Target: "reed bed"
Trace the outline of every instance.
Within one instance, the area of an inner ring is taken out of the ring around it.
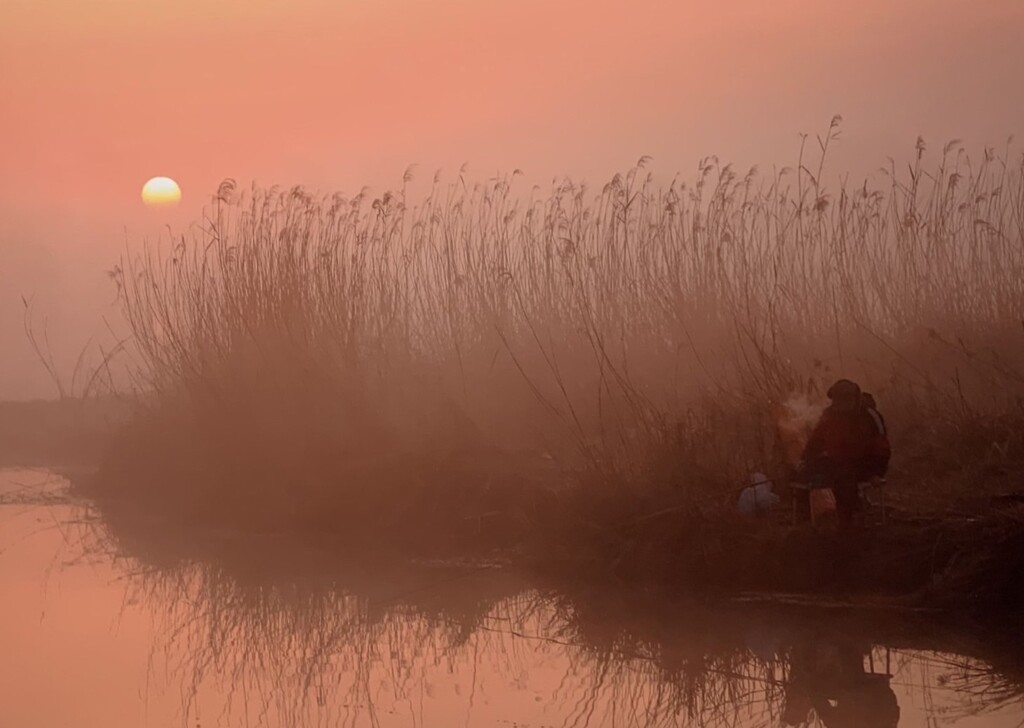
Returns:
[[[225,180],[202,220],[179,239],[127,258],[113,272],[136,354],[138,385],[146,404],[111,452],[101,481],[219,522],[327,530],[399,540],[422,528],[433,539],[484,534],[510,543],[547,531],[552,552],[564,545],[554,534],[602,529],[670,505],[701,515],[728,505],[751,471],[774,473],[785,467],[795,401],[815,413],[832,378],[850,376],[874,393],[888,418],[896,452],[894,470],[921,507],[945,508],[988,478],[997,490],[1024,457],[1024,161],[1009,148],[973,159],[955,142],[931,153],[920,141],[906,170],[892,164],[867,182],[828,184],[827,153],[840,134],[837,118],[824,136],[807,139],[795,165],[767,172],[742,172],[711,157],[701,162],[695,180],[657,183],[647,158],[598,189],[566,179],[526,190],[518,172],[474,183],[463,172],[449,184],[436,175],[425,198],[410,198],[411,172],[393,193],[319,196],[299,187],[243,190]]]

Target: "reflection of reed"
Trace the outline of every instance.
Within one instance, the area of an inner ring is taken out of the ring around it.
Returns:
[[[226,697],[224,709],[234,715],[267,716],[270,725],[355,725],[364,719],[376,725],[383,706],[414,702],[414,697],[427,686],[428,667],[441,665],[453,670],[460,648],[478,641],[471,625],[476,617],[471,608],[447,621],[433,620],[402,602],[378,603],[371,597],[346,593],[329,585],[241,582],[213,565],[196,565],[173,572],[146,572],[134,582],[135,596],[159,612],[158,636],[174,675],[186,678],[184,714],[191,717],[200,707],[205,692],[213,691]]]
[[[1024,664],[1019,655],[1015,658],[1016,665],[1002,664],[997,657],[991,663],[972,657],[952,654],[912,650],[904,655],[908,666],[902,679],[912,684],[932,701],[936,701],[936,693],[953,696],[942,701],[941,707],[936,710],[949,722],[1004,711],[1018,715],[1016,726],[1024,726],[1024,700],[1021,695],[1024,689]]]
[[[770,717],[776,712],[784,666],[780,653],[758,655],[741,640],[733,640],[717,629],[711,613],[705,608],[675,604],[674,615],[631,613],[629,602],[614,598],[604,600],[592,597],[561,600],[562,634],[574,644],[573,673],[581,687],[566,717],[566,726],[590,726],[599,715],[611,725],[753,725]],[[735,622],[730,631],[737,635]]]
[[[824,709],[830,695],[849,689],[829,670],[833,654],[844,654],[867,674],[892,672],[896,688],[916,694],[935,716],[952,717],[999,710],[1020,702],[1021,684],[1011,656],[1021,654],[1017,645],[993,653],[991,643],[964,641],[964,632],[930,624],[917,629],[902,615],[819,614],[765,606],[700,604],[661,599],[643,600],[633,593],[530,589],[500,569],[338,564],[332,555],[268,538],[244,540],[214,536],[159,539],[161,534],[119,531],[115,522],[95,525],[100,548],[128,555],[129,602],[139,601],[157,617],[154,665],[164,665],[173,683],[181,683],[183,720],[218,713],[230,725],[305,726],[332,725],[476,725],[485,699],[500,700],[535,689],[539,673],[558,675],[542,686],[545,723],[568,726],[752,726],[805,723],[814,719],[829,728],[842,724]],[[893,725],[891,705],[882,705],[864,726]],[[980,660],[951,654],[995,654],[1001,673]]]
[[[782,672],[775,660],[761,660],[738,648],[706,653],[704,643],[692,648],[618,644],[613,650],[585,643],[586,637],[564,621],[555,604],[532,591],[495,601],[486,614],[457,600],[444,610],[406,600],[385,603],[327,588],[276,584],[244,584],[214,566],[194,566],[178,572],[142,572],[133,596],[160,610],[159,638],[173,674],[186,678],[184,714],[191,718],[199,709],[206,691],[225,695],[224,711],[230,715],[271,716],[270,725],[378,725],[401,704],[409,707],[409,723],[422,725],[427,718],[413,706],[431,691],[437,672],[469,676],[470,683],[463,696],[470,704],[483,687],[477,676],[500,676],[506,690],[523,689],[531,667],[565,665],[565,675],[551,692],[549,706],[566,726],[619,725],[735,724],[737,718],[772,713]]]

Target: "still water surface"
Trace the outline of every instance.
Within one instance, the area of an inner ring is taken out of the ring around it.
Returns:
[[[501,570],[489,567],[349,565],[342,569],[329,554],[269,537],[246,541],[225,533],[158,539],[155,526],[111,523],[68,493],[66,481],[45,471],[0,471],[0,726],[98,728],[252,726],[731,726],[915,726],[1011,727],[1024,723],[1024,657],[1008,641],[943,627],[905,615],[728,603],[713,606],[675,603],[629,594],[568,593],[526,586]]]

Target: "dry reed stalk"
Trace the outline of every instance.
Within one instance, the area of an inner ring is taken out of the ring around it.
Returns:
[[[301,188],[240,191],[226,180],[202,223],[170,249],[152,249],[124,261],[115,276],[139,358],[141,379],[165,425],[146,447],[172,449],[191,439],[190,457],[226,464],[217,477],[275,473],[302,472],[291,487],[327,491],[344,481],[338,459],[408,458],[409,472],[392,474],[406,484],[440,454],[541,448],[565,463],[605,473],[599,480],[632,491],[686,484],[693,493],[714,492],[779,459],[771,411],[793,393],[820,397],[821,385],[838,375],[853,376],[874,391],[889,417],[898,453],[942,450],[961,463],[978,457],[977,446],[950,453],[971,423],[989,422],[992,447],[1007,461],[1024,461],[1019,438],[1024,382],[1024,162],[987,150],[976,164],[954,142],[928,165],[922,141],[908,173],[887,170],[887,184],[829,187],[822,181],[827,150],[838,134],[838,119],[820,141],[820,160],[768,175],[738,172],[712,158],[702,162],[695,183],[656,187],[646,158],[596,192],[569,180],[557,181],[546,195],[513,193],[516,174],[473,185],[435,181],[428,197],[412,204],[404,193],[316,197]],[[376,487],[366,470],[358,487]],[[248,457],[262,464],[236,471]]]

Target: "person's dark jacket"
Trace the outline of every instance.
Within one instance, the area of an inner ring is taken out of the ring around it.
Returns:
[[[803,460],[809,470],[820,472],[824,470],[829,476],[849,480],[866,480],[875,475],[881,465],[882,456],[878,430],[875,422],[866,409],[861,407],[851,410],[844,410],[831,406],[825,409],[804,450]],[[885,455],[886,465],[889,458]]]

